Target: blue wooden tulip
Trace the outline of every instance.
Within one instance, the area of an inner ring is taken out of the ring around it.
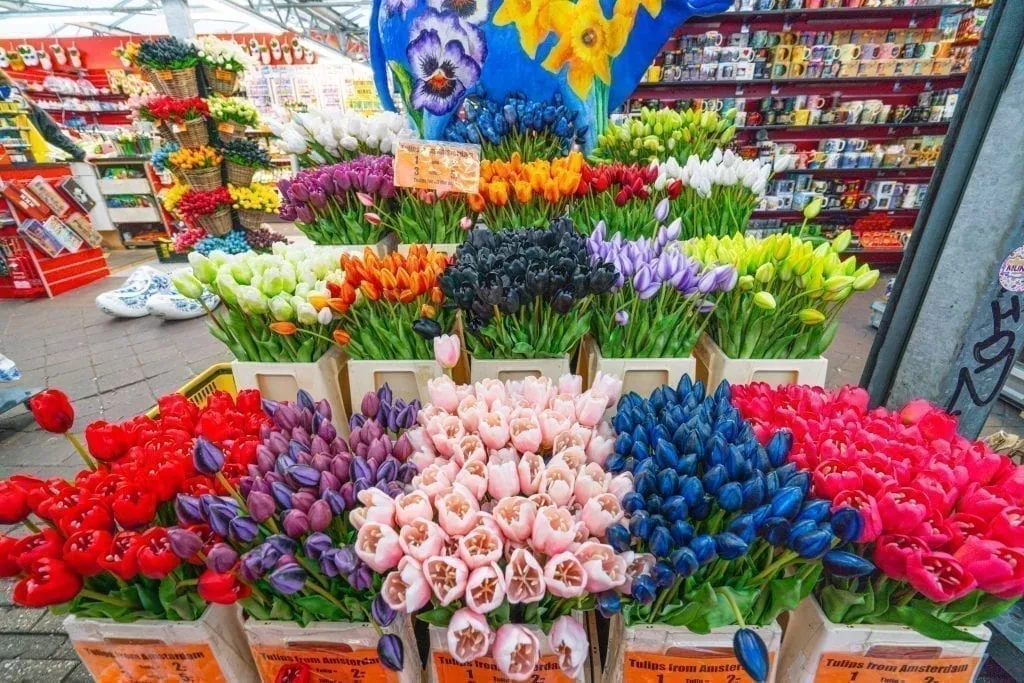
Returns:
[[[845,551],[832,550],[825,553],[822,560],[825,569],[834,575],[845,578],[853,578],[870,575],[875,569],[874,564],[862,557],[853,553]]]
[[[735,655],[746,673],[757,683],[763,683],[767,678],[769,671],[769,660],[766,646],[761,638],[752,630],[748,628],[739,628],[734,635],[733,646]]]
[[[800,489],[793,487],[785,487],[779,489],[772,498],[771,507],[771,514],[774,516],[779,516],[791,519],[795,517],[803,500],[803,493]]]
[[[749,512],[738,516],[731,521],[727,527],[728,531],[736,535],[749,545],[753,542],[756,536],[756,527],[753,517]]]
[[[754,521],[755,527],[759,529],[770,515],[770,504],[766,503],[753,509],[750,513]]]
[[[751,510],[761,505],[765,497],[765,477],[763,473],[759,471],[752,474],[742,485],[742,507],[746,510]]]
[[[683,520],[687,517],[688,507],[684,498],[680,495],[674,495],[664,500],[661,506],[661,512],[668,521],[672,523]]]
[[[649,538],[654,527],[653,523],[647,513],[642,510],[632,515],[629,522],[629,528],[632,535],[645,540]]]
[[[650,604],[656,598],[657,587],[653,578],[648,575],[644,575],[635,579],[632,584],[631,594],[635,599],[643,604]]]
[[[809,520],[818,523],[828,519],[830,515],[831,502],[821,499],[813,499],[805,501],[797,517],[798,522]]]
[[[717,553],[722,559],[729,560],[737,559],[745,554],[749,547],[745,541],[735,534],[730,532],[725,532],[715,535],[715,549]]]
[[[719,490],[717,496],[719,506],[724,510],[728,512],[733,512],[739,510],[742,506],[742,489],[739,483],[733,481],[722,486]]]
[[[859,538],[863,528],[863,519],[859,511],[854,508],[846,506],[835,511],[832,515],[831,520],[832,529],[837,538],[844,544],[855,541]]]
[[[621,524],[613,524],[606,529],[606,539],[609,545],[617,552],[624,552],[629,549],[632,537],[629,530]]]
[[[778,430],[772,437],[766,446],[766,450],[769,460],[774,467],[778,467],[785,463],[791,449],[793,440],[793,434],[788,430]]]
[[[650,442],[646,427],[646,422],[640,422],[634,426],[632,433],[634,447],[638,442],[646,446],[650,446]]]
[[[688,476],[682,482],[680,486],[681,494],[688,505],[692,506],[697,504],[704,496],[704,488],[700,478],[693,476]]]
[[[669,440],[665,439],[657,442],[654,458],[660,468],[675,469],[679,463],[680,457],[676,448]]]
[[[672,554],[670,558],[674,571],[680,576],[685,578],[696,572],[700,565],[694,552],[689,547],[682,547],[675,550]]]
[[[796,463],[789,462],[777,467],[774,471],[778,478],[780,487],[786,486],[790,477],[798,471]]]
[[[780,547],[784,547],[788,541],[791,528],[791,523],[786,518],[775,516],[773,517],[768,517],[759,528],[759,534],[769,543],[774,546]]]
[[[687,546],[693,537],[694,531],[692,524],[684,519],[680,519],[672,523],[669,529],[671,535],[677,546]]]
[[[667,528],[659,526],[651,532],[649,542],[649,549],[655,556],[661,558],[668,557],[674,549],[674,542]]]
[[[641,462],[647,460],[651,455],[649,446],[644,442],[637,440],[635,433],[633,443],[628,455]]]
[[[610,618],[621,610],[621,600],[618,591],[614,590],[608,590],[597,595],[596,602],[597,610],[606,618]]]
[[[768,498],[772,498],[780,487],[779,480],[777,472],[773,471],[767,473],[765,477],[765,493]]]
[[[636,491],[629,492],[622,498],[621,505],[625,512],[632,515],[638,511],[646,510],[646,498]]]
[[[656,476],[650,472],[646,472],[636,478],[634,485],[634,490],[644,497],[651,495],[656,491],[657,485]]]
[[[793,539],[791,545],[792,549],[805,559],[817,559],[822,557],[831,547],[834,537],[830,531],[817,529]]]
[[[717,556],[716,546],[714,537],[706,534],[694,536],[689,543],[689,547],[694,553],[694,554],[702,566],[714,560]]]
[[[785,485],[788,487],[793,487],[798,488],[806,496],[810,487],[810,474],[805,471],[801,471],[794,474],[788,478]]]
[[[672,585],[676,577],[676,573],[672,566],[669,562],[663,560],[657,562],[652,569],[652,576],[658,588],[666,588]]]
[[[625,460],[624,456],[618,453],[612,453],[606,461],[606,467],[609,472],[616,474],[626,471],[624,466],[625,464]]]
[[[638,461],[630,455],[625,457],[623,461],[623,471],[633,472],[635,473],[639,465]]]
[[[705,491],[711,495],[716,495],[719,489],[729,480],[727,471],[723,465],[716,465],[707,470],[702,478],[702,483]]]
[[[675,470],[666,468],[660,471],[657,476],[658,490],[663,497],[668,497],[674,495],[678,489],[679,485],[679,477]]]
[[[632,447],[632,437],[630,431],[619,431],[615,443],[615,453],[624,456],[628,455],[631,451]]]
[[[645,503],[647,512],[653,516],[662,514],[662,509],[663,499],[658,494],[653,494],[648,496]]]
[[[683,374],[677,383],[676,388],[677,392],[682,399],[685,399],[691,392],[693,385],[693,381],[688,374]]]
[[[648,472],[653,475],[657,475],[661,468],[654,458],[650,458],[638,463],[633,471],[635,476],[638,477],[643,475]]]
[[[789,537],[787,541],[791,545],[797,537],[801,536],[817,529],[817,523],[812,520],[795,520],[791,528]]]
[[[678,464],[675,470],[681,475],[692,475],[696,473],[697,469],[698,459],[696,454],[689,454],[679,458]]]

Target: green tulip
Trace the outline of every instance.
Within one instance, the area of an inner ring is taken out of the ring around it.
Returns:
[[[280,294],[270,299],[269,306],[270,312],[276,321],[285,322],[294,321],[296,312],[288,296],[284,294]]]
[[[805,308],[798,313],[798,317],[803,324],[810,326],[815,326],[821,324],[825,319],[825,315],[818,310],[813,308]]]
[[[852,286],[855,291],[865,291],[871,289],[877,282],[880,276],[880,272],[877,270],[870,270],[854,278]]]
[[[180,269],[172,274],[171,279],[172,283],[178,292],[186,298],[195,300],[200,299],[203,293],[203,283],[198,279],[187,269]]]
[[[754,295],[753,300],[754,305],[764,310],[770,311],[774,311],[777,306],[775,299],[768,291],[761,291]]]
[[[229,271],[219,270],[215,282],[217,292],[224,301],[229,307],[238,305],[238,294],[239,286],[231,276]]]
[[[814,220],[819,215],[823,205],[823,200],[820,198],[815,198],[804,207],[803,212],[805,219],[810,220]]]
[[[239,286],[238,299],[239,306],[245,314],[253,316],[262,315],[267,313],[269,309],[269,300],[263,293],[248,285]]]
[[[852,285],[854,278],[843,275],[835,275],[824,281],[824,288],[829,292],[836,292]]]
[[[250,284],[253,276],[252,270],[248,266],[243,260],[237,260],[231,264],[231,273],[235,280],[241,285],[246,285]]]
[[[284,278],[281,274],[280,270],[276,268],[269,268],[264,273],[261,282],[261,292],[270,298],[284,291]]]
[[[775,276],[775,267],[773,263],[769,262],[768,263],[764,263],[757,268],[755,272],[755,277],[757,281],[767,285]]]
[[[317,323],[317,311],[312,305],[307,302],[301,302],[296,308],[296,316],[299,324],[306,325],[312,325]]]
[[[832,248],[835,253],[841,253],[847,249],[852,239],[852,232],[848,229],[838,234],[832,241]]]
[[[203,284],[209,284],[213,282],[217,274],[217,266],[208,258],[204,255],[196,251],[193,251],[188,254],[188,261],[192,268],[193,275]]]

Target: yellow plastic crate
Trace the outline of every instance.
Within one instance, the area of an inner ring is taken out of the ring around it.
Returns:
[[[230,362],[217,363],[196,376],[176,392],[182,394],[190,401],[199,407],[203,407],[212,393],[216,391],[224,391],[233,396],[237,396],[237,391]],[[155,406],[146,413],[151,419],[159,416],[159,408]]]

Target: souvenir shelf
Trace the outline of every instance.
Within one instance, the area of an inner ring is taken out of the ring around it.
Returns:
[[[168,238],[171,232],[158,198],[158,179],[150,166],[148,157],[113,157],[92,159],[99,177],[99,188],[107,202],[109,215],[126,247],[153,247],[156,240]]]

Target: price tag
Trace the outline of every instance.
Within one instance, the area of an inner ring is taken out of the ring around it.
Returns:
[[[229,134],[234,132],[234,126],[230,123],[226,122],[222,122],[217,124],[217,131],[221,133],[225,133]]]
[[[218,68],[214,70],[214,76],[217,80],[226,81],[230,81],[234,76],[234,72],[224,69]]]
[[[398,141],[395,152],[394,175],[396,186],[451,192],[474,194],[478,192],[480,172],[480,149],[478,145],[403,139]]]
[[[486,656],[462,665],[446,652],[433,652],[433,661],[437,683],[507,683],[509,679],[499,670],[493,658]],[[573,679],[569,677],[561,671],[556,656],[549,655],[540,658],[533,674],[529,679],[530,683],[573,683]]]
[[[184,125],[176,123],[171,123],[171,129],[173,133],[181,133],[186,131],[186,127]]]
[[[893,681],[900,683],[970,683],[980,662],[980,658],[970,657],[908,658],[904,657],[890,658],[839,653],[824,653],[820,658],[815,679],[816,683],[887,683]]]
[[[381,665],[375,650],[369,649],[351,651],[347,645],[317,644],[292,644],[285,646],[275,646],[253,645],[251,649],[262,681],[284,680],[282,670],[290,667],[297,672],[308,670],[310,674],[307,680],[318,681],[357,681],[361,683],[398,683],[398,674]],[[302,676],[296,675],[292,679],[299,680]]]
[[[710,648],[684,655],[662,654],[634,651],[625,653],[623,680],[633,683],[673,683],[684,680],[688,683],[747,683],[751,680],[733,654],[731,648]],[[774,660],[775,653],[769,653],[770,660]]]
[[[93,641],[73,641],[76,652],[83,663],[96,680],[133,680],[174,680],[183,683],[226,683],[226,679],[209,645],[205,643],[160,643],[148,642],[112,643]]]
[[[168,70],[159,70],[161,71],[156,71],[156,73],[160,79],[165,81],[169,81],[173,80],[173,72]]]

